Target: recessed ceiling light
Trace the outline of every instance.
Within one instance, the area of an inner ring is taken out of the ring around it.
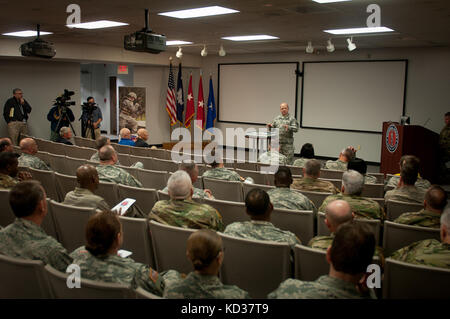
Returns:
[[[314,2],[321,3],[328,3],[341,2],[352,1],[350,0],[313,0]]]
[[[248,35],[246,36],[238,36],[222,37],[222,39],[224,39],[234,41],[247,41],[266,40],[279,39],[278,37],[267,35]]]
[[[175,45],[192,44],[192,42],[185,41],[179,40],[169,40],[171,41],[166,41],[166,45],[168,46]]]
[[[325,32],[337,35],[345,35],[371,33],[394,32],[392,31],[395,31],[391,29],[386,27],[366,27],[362,28],[356,28],[340,29],[324,30],[324,33]]]
[[[77,24],[65,25],[70,28],[93,29],[107,28],[128,25],[128,23],[119,22],[104,20],[99,20],[101,21],[96,21],[81,23]]]
[[[190,18],[195,18],[199,17],[219,15],[225,14],[236,13],[240,11],[219,6],[210,6],[206,7],[191,9],[181,10],[168,12],[158,13],[158,15],[168,16],[171,17],[183,19]]]
[[[25,31],[21,31],[6,33],[1,34],[7,36],[26,37],[30,37],[37,36],[37,31],[27,30]],[[41,37],[43,35],[53,34],[52,32],[48,32],[40,31],[40,33]]]

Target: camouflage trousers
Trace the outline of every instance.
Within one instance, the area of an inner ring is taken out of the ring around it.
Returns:
[[[292,143],[287,144],[281,143],[280,144],[280,153],[286,156],[287,158],[287,165],[292,165],[294,157],[294,147]]]
[[[119,127],[120,129],[125,127],[129,129],[130,129],[131,133],[133,134],[137,132],[138,126],[138,122],[132,117],[128,115],[120,114],[119,121]]]

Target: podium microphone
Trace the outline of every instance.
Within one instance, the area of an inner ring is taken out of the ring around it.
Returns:
[[[425,127],[427,123],[428,125],[428,121],[429,122],[431,118],[428,118],[422,126]]]

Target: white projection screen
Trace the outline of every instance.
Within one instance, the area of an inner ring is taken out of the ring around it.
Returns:
[[[407,60],[397,60],[393,61],[359,61],[337,62],[303,62],[302,106],[301,111],[301,127],[308,128],[331,129],[380,133],[382,129],[382,122],[387,121],[399,121],[404,111],[404,105],[407,65]]]
[[[298,80],[296,73],[298,66],[298,62],[281,62],[279,63],[219,64],[218,91],[218,122],[225,122],[264,125],[272,120],[275,116],[280,114],[279,107],[282,102],[288,103],[291,115],[296,116],[296,107]]]

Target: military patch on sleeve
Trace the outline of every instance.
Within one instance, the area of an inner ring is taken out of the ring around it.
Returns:
[[[156,284],[157,280],[158,280],[159,276],[158,272],[153,270],[151,267],[149,270],[149,277],[152,282]]]

